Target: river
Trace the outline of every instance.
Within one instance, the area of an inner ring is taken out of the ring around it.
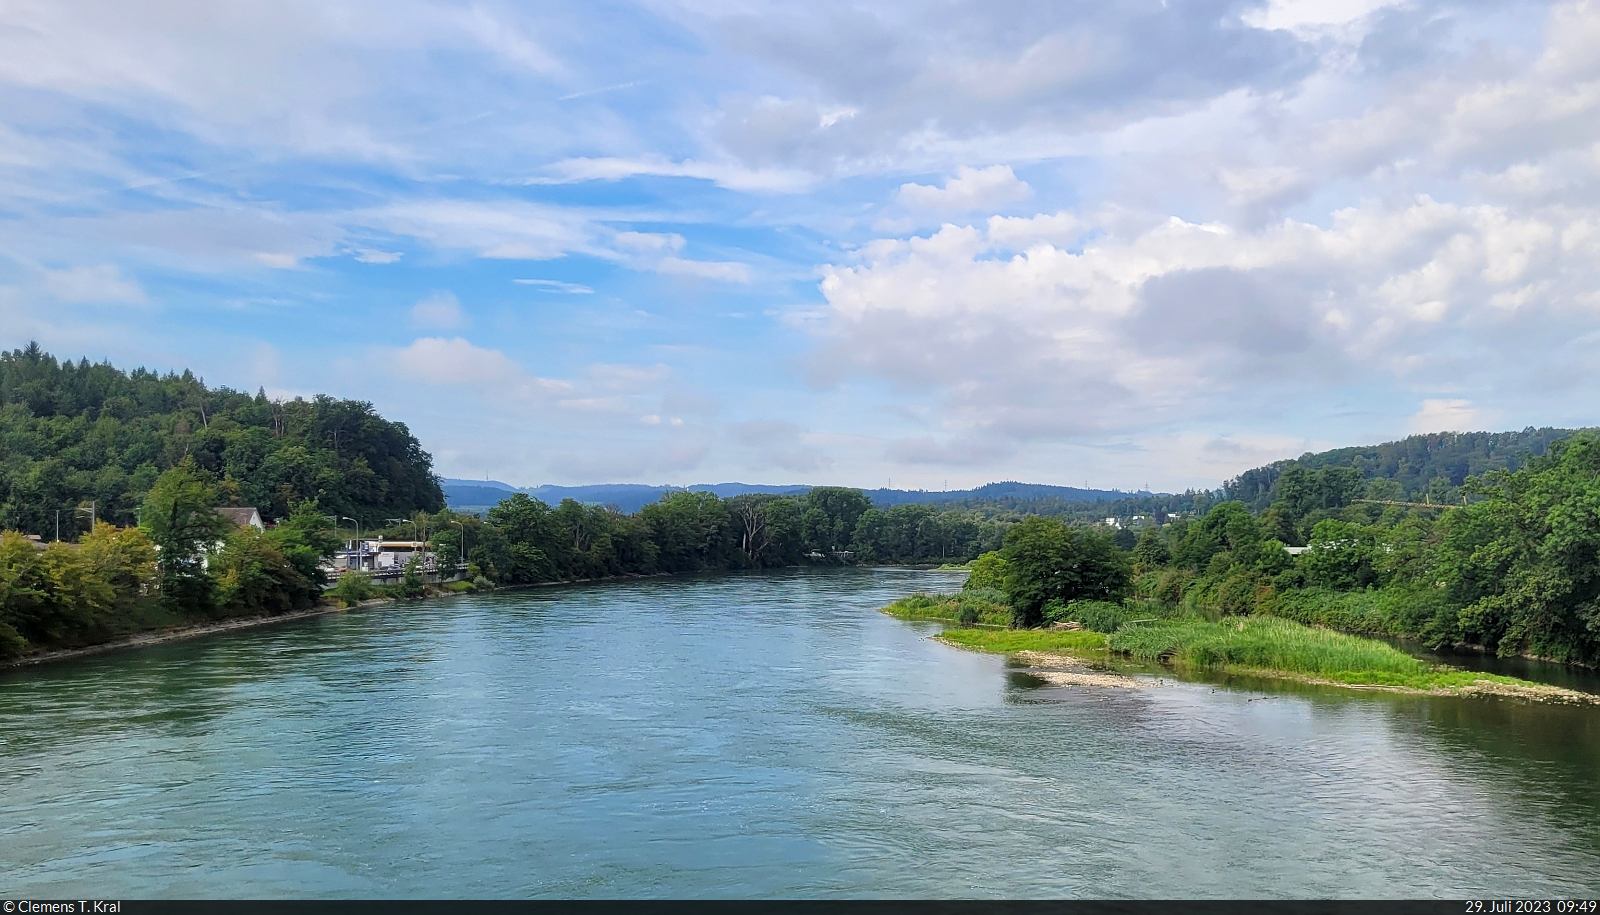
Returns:
[[[1531,897],[1600,895],[1600,709],[1150,678],[1146,690],[1048,686],[997,656],[963,652],[926,639],[939,626],[893,620],[874,609],[912,590],[954,586],[959,574],[867,569],[664,578],[468,596],[347,613],[0,674],[0,889],[7,897],[91,897]]]

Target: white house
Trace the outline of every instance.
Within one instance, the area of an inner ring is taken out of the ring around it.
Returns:
[[[264,531],[265,527],[259,511],[254,507],[224,507],[215,509],[217,513],[230,521],[238,528],[252,527],[258,531]]]

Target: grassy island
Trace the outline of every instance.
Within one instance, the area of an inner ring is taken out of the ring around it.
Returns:
[[[1432,665],[1379,640],[1350,635],[1271,617],[1226,618],[1216,621],[1184,615],[1138,620],[1112,619],[1107,633],[1088,628],[1003,628],[994,624],[960,624],[961,609],[981,603],[991,621],[1009,610],[963,594],[917,594],[896,601],[882,611],[899,619],[940,621],[955,624],[938,634],[938,640],[956,647],[1012,655],[1049,655],[1104,659],[1115,656],[1162,664],[1179,671],[1223,673],[1346,687],[1429,694],[1497,694],[1544,701],[1600,704],[1600,697],[1509,677]],[[1068,611],[1091,609],[1090,602],[1065,606]],[[1141,605],[1136,612],[1150,613],[1152,608]]]

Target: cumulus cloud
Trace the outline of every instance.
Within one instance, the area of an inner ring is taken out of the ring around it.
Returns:
[[[1032,194],[1032,187],[1016,177],[1009,165],[994,165],[980,170],[964,166],[941,187],[908,183],[900,185],[896,201],[910,209],[937,212],[962,212],[984,209],[995,209],[1026,198]]]
[[[1432,384],[1444,380],[1483,387],[1537,366],[1586,362],[1590,345],[1575,341],[1600,331],[1593,290],[1599,278],[1600,232],[1591,213],[1446,204],[1425,197],[1398,207],[1379,203],[1336,211],[1326,227],[1291,220],[1254,232],[1172,218],[1127,234],[1105,232],[1075,252],[1047,234],[1032,237],[1013,219],[1000,239],[986,226],[947,226],[932,235],[865,245],[858,263],[829,266],[821,287],[830,307],[814,369],[819,382],[859,373],[939,393],[948,423],[961,433],[996,435],[1020,441],[1065,438],[1265,408],[1339,383]]]
[[[1425,399],[1417,413],[1412,416],[1410,422],[1410,431],[1418,433],[1448,431],[1472,431],[1482,428],[1482,414],[1466,399]]]
[[[416,340],[406,347],[378,352],[372,362],[399,377],[407,377],[438,385],[493,385],[516,389],[536,390],[549,395],[564,394],[571,390],[570,383],[532,377],[501,351],[479,347],[462,338],[425,337]]]

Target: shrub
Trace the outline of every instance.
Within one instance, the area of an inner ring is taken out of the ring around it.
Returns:
[[[1087,629],[1108,634],[1116,632],[1131,616],[1123,605],[1102,601],[1076,601],[1066,607],[1067,617],[1081,623]]]
[[[422,575],[420,559],[413,558],[407,565],[399,582],[393,586],[395,596],[406,599],[417,599],[425,596],[427,592],[427,586]]]
[[[962,590],[997,590],[1003,588],[1008,565],[998,552],[992,551],[981,555],[970,563],[971,572]]]
[[[1072,620],[1068,615],[1068,605],[1058,599],[1051,599],[1045,603],[1041,613],[1043,626],[1052,626],[1058,623]]]
[[[369,575],[361,572],[346,572],[328,593],[347,608],[356,606],[365,600],[370,599],[377,593]]]

